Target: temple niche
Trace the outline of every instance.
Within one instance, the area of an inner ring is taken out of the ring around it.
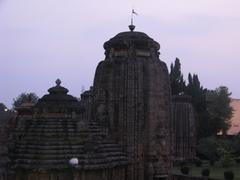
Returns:
[[[107,128],[109,134],[119,143],[127,154],[130,162],[127,173],[127,180],[133,180],[156,179],[163,179],[168,177],[170,168],[170,148],[171,150],[169,131],[170,133],[170,118],[171,98],[169,78],[166,64],[159,59],[159,54],[160,45],[144,33],[133,31],[134,27],[132,25],[131,31],[119,33],[104,44],[105,54],[105,60],[99,63],[97,67],[94,80],[93,91],[95,119],[103,126]],[[99,115],[104,113],[105,117],[99,117]]]

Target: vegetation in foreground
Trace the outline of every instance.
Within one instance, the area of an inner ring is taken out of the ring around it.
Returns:
[[[234,180],[240,180],[240,165],[238,164],[233,165],[227,168],[223,167],[219,164],[214,165],[216,166],[210,166],[208,167],[210,172],[209,173],[209,177],[221,180],[225,179],[224,178],[224,172],[227,171],[232,171],[234,174]],[[197,176],[201,177],[202,175],[202,170],[207,168],[205,167],[197,167],[194,165],[190,165],[192,166],[187,166],[189,167],[189,171],[188,175],[193,176]],[[182,174],[181,171],[181,167],[179,166],[175,166],[174,168],[173,166],[172,172],[175,174]]]

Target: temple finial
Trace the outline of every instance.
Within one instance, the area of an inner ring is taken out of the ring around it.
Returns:
[[[58,79],[55,81],[57,86],[60,86],[61,82],[61,81],[62,80]]]
[[[135,27],[133,24],[133,15],[139,15],[134,11],[136,10],[132,9],[131,14],[131,24],[128,26],[131,32],[132,31],[136,28]]]
[[[136,28],[134,27],[136,26],[132,25],[127,26],[129,27],[130,31],[132,31]]]

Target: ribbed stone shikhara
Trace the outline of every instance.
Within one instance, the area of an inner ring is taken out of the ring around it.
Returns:
[[[171,133],[173,142],[172,153],[174,160],[193,160],[195,157],[195,146],[196,142],[195,135],[195,124],[194,109],[191,102],[191,97],[187,95],[176,95],[172,97],[172,127],[172,131]]]
[[[130,31],[120,33],[108,41],[104,44],[105,54],[105,60],[100,62],[97,67],[92,91],[94,111],[96,121],[100,123],[101,126],[106,127],[106,131],[121,145],[131,161],[128,167],[127,180],[160,179],[168,177],[170,168],[170,139],[169,135],[170,129],[170,113],[171,97],[168,71],[165,63],[159,59],[159,54],[160,45],[146,34],[141,32]]]
[[[125,168],[127,164],[127,159],[126,155],[115,141],[108,137],[101,130],[97,123],[93,121],[89,122],[81,116],[85,110],[73,96],[67,94],[68,90],[60,85],[60,81],[57,79],[57,85],[49,89],[49,93],[41,98],[36,105],[28,108],[24,107],[18,109],[18,122],[14,137],[12,144],[10,157],[13,161],[12,168],[15,172],[14,179],[39,180],[46,180],[50,179],[55,180],[66,180],[70,179],[93,180],[101,179],[112,180],[112,179],[121,180],[125,179]],[[73,166],[68,162],[73,158],[78,159],[78,163]]]

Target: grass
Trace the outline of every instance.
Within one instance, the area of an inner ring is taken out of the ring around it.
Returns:
[[[207,167],[210,169],[210,175],[209,177],[218,179],[223,180],[224,178],[224,171],[229,170],[233,171],[234,173],[234,180],[240,180],[240,165],[234,165],[228,168],[224,168],[218,165],[214,165],[216,166],[211,166]],[[201,173],[202,169],[206,168],[206,166],[198,167],[194,166],[190,166],[189,165],[190,169],[189,175],[196,176],[201,176]],[[173,167],[173,168],[172,172],[177,174],[181,174],[179,165],[178,167]]]

